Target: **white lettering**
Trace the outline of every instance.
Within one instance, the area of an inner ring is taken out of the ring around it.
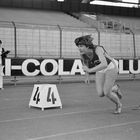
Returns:
[[[44,59],[40,64],[40,61],[36,59],[21,59],[21,62],[14,58],[14,65],[12,65],[12,59],[7,58],[6,60],[5,58],[5,65],[4,70],[5,76],[12,76],[16,74],[16,70],[20,71],[21,69],[22,74],[26,76],[36,76],[40,74],[46,76],[52,76],[57,74],[60,75],[75,75],[77,74],[84,75],[85,73],[82,68],[82,63],[80,59],[71,60],[70,64],[71,63],[73,62],[72,66],[67,63],[68,61],[64,59],[58,59],[58,63],[56,59]],[[128,74],[130,73],[135,74],[140,74],[140,60],[119,60],[119,74]],[[17,61],[17,65],[16,63]],[[135,65],[136,63],[136,67]]]
[[[47,59],[43,60],[40,66],[41,73],[46,76],[51,76],[56,74],[58,70],[58,65],[56,61],[52,59],[48,59],[46,60]],[[49,63],[51,63],[53,67],[52,71],[50,72],[46,71],[47,67],[45,66]]]
[[[34,59],[29,59],[25,60],[22,64],[22,71],[24,75],[29,76],[35,76],[39,74],[40,70],[35,69],[33,72],[29,72],[27,69],[27,66],[31,63],[32,63],[36,66],[39,66],[40,64],[38,60]]]
[[[58,61],[59,63],[59,75],[69,75],[70,73],[71,72],[65,71],[64,70],[64,60],[62,59]]]
[[[129,69],[131,73],[135,74],[139,74],[140,72],[140,61],[138,59],[138,69],[136,70],[134,70],[134,60],[129,60]]]
[[[80,73],[82,75],[86,74],[85,73],[82,68],[82,64],[81,60],[75,60],[73,66],[72,65],[71,75],[75,75],[75,73]]]
[[[5,75],[7,76],[11,76],[11,59],[5,59]]]
[[[129,70],[125,70],[123,69],[124,67],[123,60],[119,60],[119,74],[129,74]]]

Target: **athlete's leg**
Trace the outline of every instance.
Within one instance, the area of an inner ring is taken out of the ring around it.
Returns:
[[[119,98],[120,100],[122,97],[122,93],[120,89],[120,86],[118,84],[114,83],[114,86],[112,88],[112,92],[115,92],[116,94]],[[113,58],[113,62],[112,62],[114,65],[114,69],[116,69],[118,71],[118,61],[114,59]],[[118,73],[119,72],[117,72],[117,73]]]
[[[115,92],[116,94],[119,98],[120,99],[122,99],[122,95],[123,97],[121,90],[120,91],[120,86],[119,85],[115,83],[113,87],[112,88],[112,92]]]
[[[103,86],[104,88],[105,77],[105,73],[97,72],[96,73],[96,89],[99,97],[104,97]]]
[[[117,77],[117,71],[114,67],[114,69],[107,70],[106,72],[105,79],[104,88],[104,92],[105,96],[109,98],[110,100],[116,104],[116,109],[115,113],[121,113],[121,107],[122,105],[118,97],[115,93],[116,92],[112,92],[112,88],[114,84]]]

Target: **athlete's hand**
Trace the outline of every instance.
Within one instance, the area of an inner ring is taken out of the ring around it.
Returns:
[[[84,71],[88,73],[90,72],[90,69],[86,66],[84,64],[83,69]]]

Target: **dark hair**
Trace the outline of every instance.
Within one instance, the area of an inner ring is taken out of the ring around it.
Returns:
[[[2,44],[2,41],[0,39],[0,44]]]
[[[75,39],[75,42],[76,46],[80,45],[84,45],[89,48],[93,48],[94,46],[92,42],[93,38],[92,39],[91,35],[85,35],[87,36],[82,36]]]

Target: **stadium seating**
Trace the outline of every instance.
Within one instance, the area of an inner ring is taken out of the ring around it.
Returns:
[[[67,26],[74,27],[89,27],[89,25],[79,21],[71,16],[62,12],[57,12],[41,10],[35,10],[23,9],[7,8],[0,8],[0,21],[11,21],[29,24],[36,24],[53,25]]]
[[[65,30],[64,34],[64,38],[62,35],[61,39],[63,39],[63,54],[66,56],[71,56],[71,54],[73,54],[77,55],[76,50],[76,46],[75,48],[74,41],[75,37],[79,35],[79,31],[81,35],[83,34],[81,30],[85,28],[90,28],[90,25],[87,24],[73,17],[72,16],[62,12],[57,12],[41,10],[36,10],[9,8],[0,8],[0,37],[3,41],[6,47],[6,49],[11,50],[10,56],[13,57],[15,56],[15,34],[14,25],[16,28],[16,38],[17,56],[22,57],[60,57],[60,35],[61,30]],[[77,30],[76,33],[75,32],[74,34],[75,30]],[[65,50],[66,46],[68,48]],[[73,30],[73,33],[70,31]]]

